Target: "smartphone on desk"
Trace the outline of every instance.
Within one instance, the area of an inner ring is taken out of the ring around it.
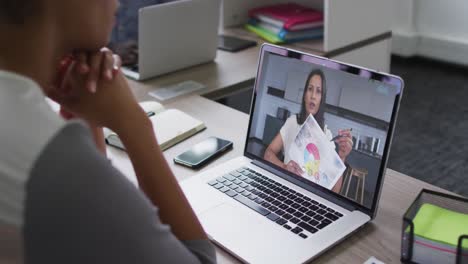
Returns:
[[[230,36],[229,36],[222,35],[218,36],[218,49],[231,52],[235,52],[252,47],[257,45],[257,42],[253,41]]]
[[[216,157],[228,150],[232,149],[233,145],[231,141],[226,140],[215,137],[211,137],[195,145],[187,151],[179,155],[174,158],[174,162],[181,165],[196,169],[201,167],[206,164],[211,160]]]

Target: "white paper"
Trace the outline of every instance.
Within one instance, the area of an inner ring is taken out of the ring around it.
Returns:
[[[336,152],[329,140],[312,115],[309,115],[296,136],[290,148],[289,154],[290,158],[300,166],[304,172],[301,176],[328,189],[332,189],[343,173],[345,171],[346,167]]]
[[[372,256],[373,257],[371,257],[365,262],[363,263],[366,264],[385,264],[385,263]]]

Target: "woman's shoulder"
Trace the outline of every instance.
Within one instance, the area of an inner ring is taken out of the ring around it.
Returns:
[[[287,134],[292,133],[292,129],[293,129],[298,126],[297,121],[296,115],[291,115],[291,116],[287,118],[285,122],[281,128],[280,132],[283,137],[283,138],[287,136]]]
[[[57,114],[52,111],[45,101],[45,97],[40,87],[31,79],[21,75],[11,72],[0,71],[0,118],[2,121],[2,126],[0,136],[0,168],[8,168],[8,174],[4,175],[0,175],[0,192],[7,203],[5,207],[0,209],[0,222],[4,222],[18,226],[22,223],[26,184],[30,176],[30,172],[34,166],[37,160],[50,140],[65,123]],[[15,209],[5,211],[5,208],[13,208]],[[6,194],[2,191],[7,190]]]
[[[285,124],[289,124],[290,123],[294,124],[295,122],[297,125],[297,114],[294,114],[290,116],[286,119]]]

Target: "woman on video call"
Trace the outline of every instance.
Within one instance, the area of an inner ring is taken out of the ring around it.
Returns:
[[[305,85],[300,113],[292,116],[288,118],[283,126],[265,151],[264,158],[272,163],[298,175],[302,175],[303,171],[299,165],[289,157],[289,147],[292,143],[300,128],[310,114],[312,114],[328,139],[332,140],[333,136],[331,132],[324,123],[324,113],[326,93],[326,82],[324,74],[321,70],[314,70],[309,74]],[[351,152],[353,143],[350,130],[339,130],[339,138],[329,143],[335,148],[335,142],[338,146],[337,152],[342,161],[345,162],[347,157]],[[341,177],[332,189],[335,192],[340,192],[343,181],[343,177]],[[284,152],[284,162],[277,157],[280,152]]]

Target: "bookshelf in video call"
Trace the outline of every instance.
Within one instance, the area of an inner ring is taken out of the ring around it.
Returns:
[[[263,5],[287,2],[293,2],[324,11],[324,37],[320,40],[306,41],[288,45],[288,47],[345,62],[385,72],[389,72],[390,66],[391,40],[391,27],[392,1],[384,0],[360,0],[346,1],[324,0],[258,0],[254,1],[234,0],[223,0],[221,23],[224,28],[224,33],[228,35],[235,35],[246,38],[261,40],[249,32],[243,29],[242,25],[248,20],[247,14],[249,9]]]

